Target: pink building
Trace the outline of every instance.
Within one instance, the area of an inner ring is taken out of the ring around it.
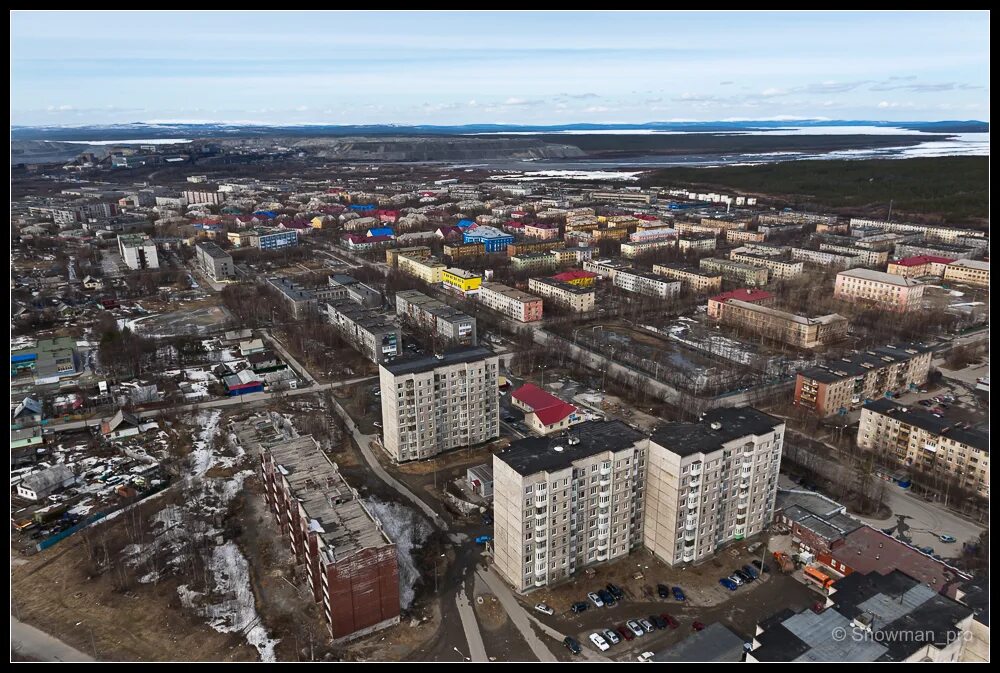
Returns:
[[[922,305],[922,298],[925,285],[913,279],[869,269],[856,268],[841,272],[837,275],[834,294],[835,298],[865,307],[879,308],[895,312],[906,312],[919,309]]]
[[[549,223],[535,222],[537,223],[525,223],[523,230],[524,235],[531,238],[541,240],[551,240],[559,237],[559,230],[558,225]]]

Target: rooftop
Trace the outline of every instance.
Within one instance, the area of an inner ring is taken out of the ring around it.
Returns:
[[[890,417],[912,426],[918,427],[933,434],[946,437],[956,442],[962,443],[984,452],[989,452],[989,432],[963,423],[958,423],[943,417],[939,417],[919,406],[910,407],[898,404],[888,399],[883,398],[868,402],[864,405],[864,409]]]
[[[840,272],[838,276],[849,277],[907,287],[914,287],[921,286],[924,284],[916,280],[876,270],[861,268],[858,268]]]
[[[782,420],[750,407],[739,408],[718,408],[705,413],[697,423],[671,423],[657,428],[652,434],[651,439],[656,443],[683,457],[699,453],[710,453],[721,449],[724,444],[749,435],[759,436],[771,433],[784,424]]]
[[[818,366],[803,370],[800,374],[805,378],[815,380],[825,384],[863,375],[868,372],[900,362],[907,361],[920,354],[929,352],[933,350],[932,346],[920,343],[906,343],[898,346],[892,345],[881,346],[871,350],[855,353],[846,357],[830,361]]]
[[[565,469],[575,461],[609,451],[620,451],[632,446],[644,438],[644,434],[620,421],[616,420],[611,422],[591,421],[577,425],[564,436],[550,437],[529,437],[512,442],[510,446],[494,456],[508,465],[522,476]],[[570,444],[570,438],[579,442]]]
[[[495,353],[484,347],[477,346],[450,350],[440,355],[408,357],[398,359],[389,365],[384,364],[380,366],[395,376],[427,372],[445,366],[482,361],[488,358],[496,357]]]
[[[751,303],[765,300],[773,298],[773,294],[764,290],[744,288],[739,288],[711,297],[709,301],[720,302],[730,300],[738,300]]]

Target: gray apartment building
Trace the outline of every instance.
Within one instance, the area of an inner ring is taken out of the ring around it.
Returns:
[[[415,290],[405,290],[396,293],[396,315],[407,318],[421,329],[456,346],[477,346],[477,326],[476,319],[457,309]]]
[[[377,311],[366,308],[348,299],[335,299],[324,304],[328,321],[337,328],[341,335],[350,342],[355,349],[376,363],[384,363],[392,360],[402,352],[402,341],[399,328],[385,315]]]
[[[196,245],[196,257],[199,267],[212,279],[216,281],[228,280],[234,277],[235,271],[232,256],[214,243],[208,242],[201,242]]]
[[[394,461],[399,462],[430,458],[451,449],[483,443],[499,436],[499,363],[497,355],[484,347],[466,347],[427,357],[406,358],[380,366],[380,383],[383,431],[383,447]]]

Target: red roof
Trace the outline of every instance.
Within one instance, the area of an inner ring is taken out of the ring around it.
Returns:
[[[655,221],[659,219],[658,217],[652,215],[637,213],[635,213],[634,216],[637,219],[648,221]]]
[[[920,255],[896,260],[893,263],[906,267],[915,266],[919,266],[930,263],[950,264],[956,260],[953,259],[935,256]]]
[[[566,282],[572,282],[570,281],[586,278],[596,278],[598,274],[582,270],[570,270],[556,275],[555,274],[552,278],[559,281]]]
[[[732,299],[751,303],[762,301],[773,298],[773,294],[764,290],[743,288],[733,290],[711,297],[710,301],[722,302]]]
[[[512,397],[531,409],[536,415],[541,423],[547,426],[558,422],[576,411],[576,407],[563,401],[531,383],[525,383],[522,387],[512,393]]]

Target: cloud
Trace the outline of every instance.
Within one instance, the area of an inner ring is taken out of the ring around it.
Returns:
[[[543,99],[526,99],[515,97],[509,97],[501,104],[505,106],[534,106],[546,103]]]
[[[581,93],[579,94],[560,94],[559,97],[581,100],[590,99],[595,99],[601,97],[595,93]]]
[[[611,110],[611,108],[604,106],[591,106],[584,109],[584,112],[591,113],[600,113],[607,112]]]
[[[960,90],[965,91],[983,89],[984,87],[970,84],[954,82],[930,83],[910,83],[906,84],[900,83],[900,79],[911,79],[909,78],[890,78],[887,80],[877,82],[869,89],[872,91],[893,91],[897,90],[906,91],[917,93],[930,93]]]

